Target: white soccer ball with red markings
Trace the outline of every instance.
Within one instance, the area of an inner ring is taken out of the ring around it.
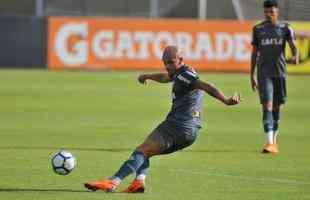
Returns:
[[[68,151],[64,150],[60,150],[53,156],[51,160],[52,164],[52,169],[53,167],[54,172],[60,175],[68,175],[76,166],[76,160],[72,153]]]

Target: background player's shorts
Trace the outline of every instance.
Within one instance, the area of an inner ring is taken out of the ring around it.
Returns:
[[[284,77],[273,77],[271,78],[258,78],[258,87],[260,98],[260,102],[263,103],[270,101],[273,101],[274,103],[283,104],[285,103],[287,97],[286,86],[286,78]]]
[[[196,139],[199,128],[197,127],[186,127],[178,125],[176,123],[169,121],[164,121],[156,127],[152,132],[149,137],[153,138],[160,143],[160,146],[162,150],[161,154],[168,154],[180,150],[193,144]]]

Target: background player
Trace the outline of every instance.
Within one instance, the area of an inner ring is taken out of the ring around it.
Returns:
[[[286,68],[285,53],[286,41],[288,41],[290,47],[293,55],[292,60],[293,63],[298,64],[298,53],[295,42],[295,37],[293,29],[286,23],[278,20],[279,12],[278,3],[274,0],[266,0],[263,4],[265,16],[266,20],[257,25],[253,29],[253,48],[251,60],[251,71],[250,76],[252,89],[255,91],[258,87],[263,114],[263,126],[268,140],[263,148],[263,153],[278,153],[277,137],[280,117],[280,106],[285,103],[287,95],[286,94]],[[255,78],[255,69],[257,65],[257,81]]]
[[[163,53],[162,60],[168,73],[143,74],[138,77],[139,83],[146,83],[146,80],[152,80],[161,83],[173,82],[172,95],[172,106],[171,110],[164,121],[155,128],[145,140],[142,144],[137,147],[130,157],[111,178],[87,182],[85,185],[88,189],[95,190],[100,189],[109,192],[115,190],[125,177],[134,172],[136,173],[136,177],[129,187],[123,191],[129,193],[144,192],[145,188],[144,184],[146,175],[150,164],[149,158],[156,155],[171,153],[187,147],[193,143],[196,139],[198,130],[201,126],[201,118],[203,91],[216,98],[227,105],[234,105],[240,103],[240,95],[236,94],[228,98],[212,84],[199,80],[197,73],[191,68],[183,63],[183,58],[176,46],[167,46]]]

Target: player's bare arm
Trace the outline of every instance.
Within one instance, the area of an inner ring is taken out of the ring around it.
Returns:
[[[151,80],[161,83],[166,83],[171,82],[171,79],[169,75],[167,74],[169,73],[155,73],[153,74],[143,74],[139,75],[138,80],[141,84],[145,84],[147,80]]]
[[[296,41],[294,40],[289,40],[288,42],[292,53],[292,57],[291,62],[294,64],[298,64],[299,62],[299,54],[298,49],[296,43]]]
[[[235,105],[240,103],[241,101],[241,99],[240,94],[235,94],[230,97],[229,98],[225,96],[223,92],[217,88],[216,87],[216,86],[211,83],[205,82],[206,81],[197,80],[197,81],[194,86],[196,90],[197,89],[200,89],[204,91],[211,96],[219,100],[225,104],[228,105]]]
[[[256,47],[257,46],[253,46],[253,48],[251,56],[251,63],[250,78],[252,90],[255,91],[257,88],[257,82],[255,76],[255,70],[257,62],[258,51]]]

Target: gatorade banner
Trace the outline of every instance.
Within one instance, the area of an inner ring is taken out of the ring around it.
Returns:
[[[250,67],[251,44],[251,30],[255,22],[221,21],[210,21],[163,19],[119,18],[91,17],[49,17],[48,22],[48,65],[49,69],[152,69],[164,69],[163,65],[161,61],[162,52],[164,47],[169,44],[174,44],[180,47],[183,52],[186,63],[200,70],[237,71],[248,71]]]
[[[178,19],[155,19],[127,18],[83,17],[48,17],[48,69],[163,69],[163,65],[161,61],[162,51],[165,46],[169,44],[173,44],[179,46],[183,53],[187,64],[191,65],[199,70],[228,71],[243,71],[248,72],[250,68],[251,42],[251,31],[256,22],[250,21],[241,22],[224,20],[216,21],[211,20],[205,21]],[[288,71],[294,73],[310,73],[310,23],[306,22],[290,22],[296,33],[298,48],[300,52],[300,64],[296,65],[288,65]],[[286,51],[288,64],[291,57],[291,53],[288,44]]]

